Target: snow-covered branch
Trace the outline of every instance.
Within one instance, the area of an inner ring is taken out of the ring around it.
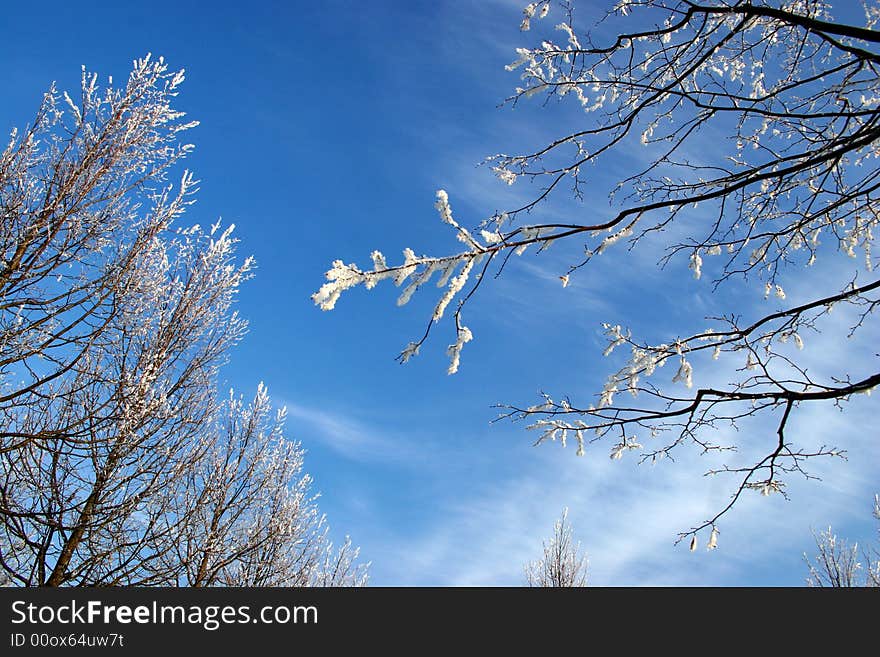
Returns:
[[[438,210],[469,249],[456,255],[418,257],[408,250],[403,264],[389,268],[382,257],[371,272],[337,261],[314,301],[324,309],[332,308],[341,291],[362,283],[369,288],[382,278],[414,279],[402,302],[437,270],[479,271],[466,295],[460,278],[449,283],[438,309],[460,294],[450,372],[458,370],[461,345],[473,335],[462,331],[459,315],[492,266],[497,275],[531,244],[542,250],[555,241],[580,242],[584,256],[558,273],[565,288],[597,257],[616,257],[622,262],[649,241],[665,249],[660,265],[668,271],[687,270],[710,289],[756,280],[763,297],[786,302],[785,279],[790,272],[808,276],[818,259],[855,259],[850,280],[822,281],[814,300],[760,314],[744,325],[740,308],[713,319],[707,329],[690,337],[671,336],[663,345],[638,341],[622,326],[608,321],[609,352],[629,346],[630,360],[608,379],[593,405],[546,398],[535,407],[507,406],[504,417],[527,419],[543,440],[576,441],[579,453],[607,435],[612,459],[638,450],[646,460],[667,456],[686,443],[706,452],[736,448],[710,439],[722,427],[762,413],[775,414],[776,431],[768,439],[765,459],[724,469],[739,476],[729,505],[679,538],[711,528],[711,545],[717,545],[717,521],[747,489],[783,493],[785,472],[809,475],[802,465],[812,456],[844,454],[840,448],[800,449],[785,435],[790,416],[804,403],[842,403],[855,394],[869,394],[880,380],[875,355],[864,354],[865,373],[838,372],[826,379],[809,372],[802,354],[818,331],[845,338],[875,323],[879,282],[871,278],[877,259],[871,250],[880,219],[880,78],[876,11],[868,9],[864,26],[836,22],[828,5],[818,0],[760,1],[621,0],[611,9],[595,35],[579,30],[573,4],[532,3],[525,8],[522,30],[547,32],[533,47],[520,47],[508,70],[520,75],[520,84],[507,102],[514,105],[534,97],[573,103],[586,117],[573,131],[556,135],[531,152],[495,155],[488,160],[502,183],[515,186],[523,178],[541,186],[527,201],[480,222],[482,243],[452,221],[446,192],[438,193]],[[641,149],[648,164],[634,167],[610,190],[607,212],[591,199],[583,220],[574,212],[569,223],[535,221],[545,203],[567,190],[577,199],[596,186],[595,168],[625,149]],[[855,310],[857,318],[844,329],[828,316],[837,304]],[[401,355],[403,362],[418,352],[442,313],[435,312],[422,339],[410,343]],[[699,385],[724,373],[733,381],[727,386]],[[658,371],[668,364],[668,386],[657,383]],[[646,439],[670,435],[661,446],[647,446]],[[617,399],[625,391],[633,396],[632,406]]]

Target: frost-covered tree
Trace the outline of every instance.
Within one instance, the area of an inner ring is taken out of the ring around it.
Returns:
[[[785,495],[786,474],[808,474],[804,462],[813,457],[844,455],[837,446],[803,447],[787,432],[792,415],[805,404],[842,404],[855,394],[868,394],[880,381],[876,353],[862,353],[853,367],[822,376],[808,370],[802,354],[818,331],[843,344],[849,335],[875,327],[880,288],[871,249],[878,223],[880,132],[880,9],[868,3],[861,25],[835,21],[831,3],[815,0],[620,0],[592,36],[579,28],[571,3],[554,9],[548,0],[527,5],[521,29],[546,26],[548,34],[533,47],[522,47],[508,69],[520,73],[521,83],[507,103],[516,104],[537,96],[582,109],[582,119],[530,152],[489,158],[496,175],[506,184],[533,183],[528,201],[494,213],[471,230],[454,217],[447,190],[437,191],[436,210],[463,246],[447,255],[425,256],[406,248],[402,264],[373,251],[370,268],[335,260],[313,300],[322,310],[332,310],[343,292],[358,285],[371,288],[386,279],[401,287],[399,306],[435,277],[442,291],[423,335],[402,349],[401,362],[416,356],[436,325],[450,314],[454,330],[448,373],[458,371],[463,346],[474,338],[463,315],[475,292],[528,250],[541,253],[554,243],[576,244],[572,265],[560,271],[560,292],[599,259],[616,258],[622,269],[633,254],[659,247],[662,267],[689,272],[712,290],[756,280],[767,310],[744,314],[737,308],[668,337],[659,344],[638,338],[620,324],[606,322],[607,354],[625,347],[630,355],[592,400],[546,394],[536,405],[508,405],[504,417],[528,421],[542,441],[574,442],[580,455],[591,443],[604,442],[613,460],[634,452],[651,461],[690,446],[702,453],[735,449],[728,437],[747,418],[764,418],[775,426],[759,438],[763,455],[714,470],[734,476],[731,501],[681,535],[695,550],[702,532],[715,547],[718,521],[746,491]],[[812,284],[813,298],[794,304],[786,301],[784,275],[809,276],[816,259],[857,259],[839,280],[824,274]],[[589,187],[591,204],[564,221],[541,217],[548,200],[568,190],[578,198]],[[597,166],[625,153],[607,172],[640,160],[610,186],[608,207],[596,204]],[[828,316],[843,305],[853,312],[849,325]],[[555,32],[540,18],[554,17]],[[727,384],[698,385],[709,379]]]
[[[587,585],[587,576],[588,564],[586,555],[582,554],[580,542],[575,543],[571,526],[566,524],[569,508],[565,508],[559,520],[555,523],[553,536],[544,545],[542,558],[526,565],[525,570],[526,581],[529,587],[582,587]]]
[[[216,421],[208,425],[199,456],[189,461],[166,491],[162,522],[168,526],[157,549],[157,562],[153,567],[161,582],[190,586],[359,586],[367,583],[367,565],[357,564],[358,551],[348,540],[336,551],[328,539],[325,519],[317,507],[317,496],[311,493],[312,478],[303,472],[304,451],[300,444],[284,438],[285,409],[281,409],[273,415],[266,388],[262,384],[249,406],[231,393]]]
[[[880,586],[880,551],[876,547],[863,551],[860,556],[858,544],[849,545],[846,540],[839,538],[830,527],[814,536],[818,552],[813,561],[805,554],[804,559],[809,569],[808,585],[815,587],[855,587],[859,586],[874,587]],[[880,522],[880,496],[875,496],[874,500],[873,515]]]
[[[179,226],[180,216],[192,202],[196,181],[185,171],[176,186],[167,182],[169,169],[193,148],[178,141],[180,133],[193,125],[171,106],[184,72],[169,72],[164,60],[138,59],[125,85],[99,87],[97,76],[83,70],[81,92],[75,97],[49,89],[32,124],[21,136],[15,130],[0,158],[0,567],[4,581],[24,586],[223,583],[232,577],[207,554],[205,569],[193,562],[175,564],[188,578],[168,565],[169,548],[198,530],[205,505],[186,506],[191,496],[209,496],[203,501],[255,520],[253,525],[234,524],[226,544],[240,553],[228,563],[244,572],[248,564],[258,565],[253,545],[279,550],[279,565],[270,573],[239,576],[254,585],[284,581],[288,549],[275,547],[277,532],[266,530],[267,504],[276,500],[285,511],[277,520],[287,541],[295,521],[314,528],[313,562],[324,558],[325,541],[312,499],[303,498],[302,452],[297,446],[251,438],[267,449],[266,455],[231,441],[242,432],[230,428],[225,444],[216,429],[223,407],[216,391],[218,370],[248,327],[233,308],[240,284],[251,275],[252,259],[237,261],[231,227]],[[232,480],[254,494],[231,501],[214,489],[221,484],[210,476],[218,458],[250,458]],[[227,404],[230,424],[243,422],[249,413]],[[260,390],[258,416],[265,414],[265,392]],[[198,488],[199,477],[211,479],[212,488]],[[251,530],[266,538],[240,539]],[[301,502],[302,518],[291,510]],[[315,580],[316,566],[305,570]]]
[[[81,92],[75,97],[49,89],[31,126],[20,136],[14,129],[0,166],[2,263],[0,278],[0,448],[2,452],[2,528],[7,538],[1,564],[17,584],[113,583],[127,579],[142,554],[144,535],[130,525],[152,515],[143,509],[214,409],[214,374],[247,327],[231,308],[240,282],[249,275],[250,259],[236,265],[231,230],[180,228],[173,224],[191,202],[195,181],[186,171],[177,186],[167,183],[168,169],[192,149],[177,139],[190,126],[171,105],[184,76],[149,56],[136,61],[125,86],[100,88],[97,76],[83,70]]]
[[[51,87],[45,95],[33,123],[22,134],[13,129],[7,146],[0,156],[0,419],[0,451],[5,453],[30,444],[38,446],[49,439],[75,441],[91,430],[86,419],[75,414],[51,428],[39,425],[45,407],[82,392],[71,380],[100,366],[95,355],[120,337],[120,316],[145,295],[160,293],[132,275],[142,270],[154,281],[164,265],[161,240],[171,232],[171,224],[189,203],[195,182],[186,172],[176,188],[166,182],[170,168],[191,150],[191,145],[178,142],[181,133],[197,124],[183,121],[183,114],[170,106],[183,79],[183,72],[170,73],[164,62],[147,57],[136,62],[125,86],[100,88],[97,77],[83,69],[81,92],[74,98]],[[171,281],[177,273],[169,270],[165,273]]]

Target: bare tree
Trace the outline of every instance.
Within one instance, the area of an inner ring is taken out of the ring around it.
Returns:
[[[283,442],[277,432],[261,435],[269,401],[262,386],[251,411],[230,401],[224,407],[216,392],[218,370],[248,327],[233,308],[239,285],[251,275],[252,259],[237,262],[232,228],[173,225],[193,199],[196,181],[185,171],[176,188],[165,181],[169,168],[192,149],[177,143],[178,133],[192,126],[170,105],[184,76],[149,57],[136,61],[125,87],[100,89],[95,75],[84,72],[78,99],[49,90],[32,125],[21,138],[15,132],[0,159],[0,481],[0,572],[13,585],[249,584],[258,585],[312,583],[327,542],[313,499],[304,497],[310,481],[303,473],[300,446]],[[299,571],[290,562],[296,548],[301,547],[309,562]],[[200,529],[208,511],[228,525]],[[207,540],[197,551],[186,538]],[[224,409],[227,433],[218,433]],[[186,560],[169,563],[169,553]],[[215,546],[225,540],[223,554]]]
[[[582,587],[587,585],[587,572],[588,564],[586,555],[582,555],[580,542],[575,544],[571,527],[566,524],[569,508],[565,508],[560,519],[555,523],[553,535],[548,543],[544,543],[543,558],[528,564],[525,568],[526,581],[529,587]]]
[[[858,544],[849,545],[846,540],[838,538],[830,528],[814,536],[818,551],[815,561],[810,560],[805,553],[804,559],[809,569],[808,585],[816,587],[854,587],[858,586],[875,587],[880,586],[880,551],[876,547],[863,551],[860,558]],[[876,519],[880,521],[880,496],[875,496],[873,514]]]
[[[75,440],[89,431],[86,420],[75,414],[52,428],[42,427],[32,416],[47,404],[80,391],[68,382],[97,365],[94,354],[117,337],[119,316],[142,295],[156,294],[132,275],[157,256],[157,243],[189,202],[195,181],[185,172],[176,191],[165,182],[169,169],[193,148],[178,142],[178,134],[196,125],[170,106],[184,72],[170,73],[162,60],[138,59],[125,87],[100,89],[96,75],[83,70],[81,91],[76,100],[52,87],[45,96],[32,125],[21,135],[14,129],[0,159],[0,418],[0,451],[5,452],[51,439]]]
[[[824,376],[809,370],[800,350],[820,330],[839,341],[876,324],[874,312],[880,304],[871,247],[880,219],[877,195],[880,188],[880,99],[878,9],[870,6],[863,26],[834,22],[827,2],[751,0],[620,0],[603,22],[595,39],[577,29],[572,4],[562,3],[561,42],[548,35],[536,48],[518,48],[518,59],[507,69],[521,71],[522,84],[508,102],[515,105],[535,95],[574,104],[592,118],[525,154],[490,157],[495,174],[507,185],[525,179],[541,186],[529,201],[491,215],[471,231],[454,218],[447,191],[438,190],[436,207],[443,222],[450,225],[465,250],[437,257],[421,256],[406,248],[403,264],[389,265],[381,252],[373,252],[371,269],[335,260],[313,301],[324,310],[333,309],[342,292],[361,284],[369,288],[386,279],[403,286],[399,306],[437,273],[444,289],[422,337],[408,344],[399,357],[402,362],[414,357],[453,303],[454,342],[449,346],[450,375],[458,370],[463,346],[474,337],[462,314],[478,289],[529,248],[541,253],[553,243],[574,244],[571,266],[559,272],[563,289],[597,259],[615,251],[623,268],[629,253],[659,246],[662,267],[686,265],[697,280],[708,272],[714,289],[756,278],[770,309],[744,318],[736,309],[707,321],[701,331],[686,327],[660,344],[638,339],[620,324],[604,323],[609,342],[605,355],[623,346],[630,356],[592,401],[547,394],[534,405],[507,405],[502,417],[528,421],[543,441],[576,442],[579,455],[592,443],[606,440],[612,460],[636,451],[649,461],[692,447],[702,454],[736,449],[727,437],[745,418],[764,417],[774,425],[761,444],[762,456],[712,470],[733,476],[731,501],[678,537],[696,547],[698,533],[705,531],[714,548],[718,522],[747,490],[785,495],[786,474],[809,475],[804,463],[812,457],[845,455],[837,446],[801,447],[786,433],[792,416],[803,404],[842,404],[855,394],[868,394],[880,381],[875,354],[860,354],[851,366]],[[787,303],[782,279],[790,265],[809,267],[819,258],[841,258],[860,258],[840,279],[822,273],[811,287],[815,296],[801,303]],[[641,148],[648,165],[634,167],[610,188],[607,212],[595,202],[596,166],[623,150]],[[590,187],[590,208],[567,222],[534,220],[549,199],[568,188],[578,199]],[[526,6],[523,31],[554,10],[543,0]],[[695,386],[701,367],[731,383]],[[828,318],[833,308],[843,306],[852,311],[848,325]],[[669,364],[672,389],[656,382],[661,366]],[[618,401],[625,391],[638,401]]]
[[[163,532],[157,574],[171,583],[192,586],[356,586],[366,584],[368,566],[356,563],[358,552],[348,540],[336,551],[328,539],[326,523],[317,506],[317,496],[311,493],[312,478],[303,472],[304,451],[300,444],[284,439],[285,409],[278,410],[273,416],[266,388],[261,384],[252,402],[246,406],[231,393],[216,423],[209,426],[203,437],[200,457],[187,462],[187,467],[175,479],[177,486],[166,491],[167,505],[163,518],[170,530]]]
[[[368,581],[370,563],[358,563],[360,548],[353,545],[350,537],[346,536],[342,544],[337,548],[329,541],[324,544],[319,565],[309,582],[309,586],[328,587],[362,587],[367,585]]]
[[[249,265],[238,267],[231,264],[233,241],[227,232],[212,238],[197,231],[167,243],[155,239],[149,251],[136,259],[137,265],[123,289],[112,294],[119,309],[106,323],[99,342],[88,345],[70,372],[52,384],[53,396],[30,400],[12,413],[22,434],[41,438],[24,442],[7,453],[2,465],[3,521],[13,543],[22,547],[14,551],[16,566],[3,554],[4,565],[21,584],[41,585],[119,583],[136,579],[162,508],[152,500],[167,484],[168,477],[192,456],[190,447],[214,412],[216,372],[230,346],[242,336],[247,325],[230,310],[234,294]]]

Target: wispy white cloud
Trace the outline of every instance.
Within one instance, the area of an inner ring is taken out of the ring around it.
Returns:
[[[356,411],[342,410],[325,403],[312,406],[288,402],[284,404],[287,408],[291,435],[302,441],[305,447],[319,443],[346,460],[368,463],[382,463],[388,465],[419,467],[423,460],[411,446],[411,442],[375,422],[371,423],[359,417]]]
[[[474,495],[442,499],[430,521],[418,532],[395,531],[377,549],[385,558],[380,570],[381,583],[444,585],[521,585],[523,564],[540,556],[542,540],[550,536],[553,522],[564,506],[570,507],[570,521],[590,558],[591,582],[596,585],[693,585],[798,584],[801,580],[801,553],[811,549],[810,529],[827,521],[837,523],[867,520],[872,484],[877,481],[877,449],[856,462],[818,465],[816,471],[828,477],[826,482],[791,481],[789,503],[777,496],[747,495],[722,523],[718,550],[707,552],[703,546],[694,554],[684,544],[674,546],[676,534],[711,515],[726,501],[734,481],[699,476],[709,466],[697,454],[685,454],[676,462],[650,466],[610,461],[604,453],[593,453],[582,459],[541,449],[531,464],[509,478],[487,480]],[[855,429],[865,416],[851,413],[848,420],[827,406],[814,408],[797,428],[806,431],[843,431]],[[756,574],[763,565],[770,567],[770,573]],[[777,564],[778,572],[772,575],[772,564]]]

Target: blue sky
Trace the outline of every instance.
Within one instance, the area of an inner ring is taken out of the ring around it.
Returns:
[[[455,250],[457,243],[432,208],[435,190],[445,188],[459,221],[468,226],[530,194],[528,182],[508,187],[476,164],[489,154],[539,145],[566,122],[584,120],[568,107],[497,107],[519,80],[503,66],[515,59],[514,47],[532,42],[518,31],[521,2],[329,2],[178,2],[167,8],[147,3],[15,3],[6,8],[0,55],[4,80],[0,130],[27,123],[51,80],[61,88],[77,88],[80,66],[122,80],[132,59],[149,51],[188,71],[178,105],[201,124],[189,137],[198,148],[187,164],[202,182],[198,202],[184,220],[205,224],[219,218],[236,224],[241,254],[257,257],[257,276],[242,289],[240,310],[251,322],[250,333],[223,373],[224,384],[248,393],[264,380],[275,402],[289,407],[288,432],[308,448],[307,463],[336,538],[349,533],[372,565],[373,585],[519,585],[524,562],[537,557],[563,507],[570,506],[570,521],[589,555],[594,585],[798,585],[804,581],[803,551],[813,552],[811,530],[831,525],[850,540],[869,541],[877,535],[869,510],[878,485],[880,447],[872,437],[877,398],[860,397],[842,414],[826,407],[802,407],[791,430],[807,443],[828,440],[849,450],[850,461],[815,464],[823,483],[791,480],[790,499],[748,497],[720,526],[719,550],[691,552],[673,544],[677,533],[701,521],[728,498],[730,482],[700,476],[715,463],[693,454],[654,467],[609,460],[604,445],[581,458],[555,444],[532,447],[534,436],[520,425],[491,423],[494,402],[534,403],[540,391],[582,399],[596,392],[620,361],[603,359],[602,321],[621,323],[654,342],[706,327],[702,317],[735,308],[745,316],[768,308],[756,284],[712,295],[710,282],[692,280],[683,260],[658,275],[656,252],[609,252],[563,290],[558,280],[573,256],[563,248],[513,261],[503,277],[482,288],[466,316],[476,339],[465,347],[460,373],[447,377],[445,348],[455,337],[449,322],[439,325],[419,356],[403,367],[393,360],[405,343],[420,336],[436,296],[421,290],[406,308],[396,308],[393,287],[349,291],[330,314],[319,312],[310,299],[333,258],[366,265],[377,247],[396,262],[403,247],[437,255]],[[600,171],[584,205],[563,199],[541,211],[555,215],[607,212],[602,187],[639,157],[625,150]],[[805,353],[815,371],[862,359],[878,335],[867,332],[845,347],[818,335]],[[806,297],[813,283],[798,271],[785,278],[790,301]],[[769,427],[756,425],[744,430],[744,451],[761,448]],[[847,275],[854,265],[832,258],[812,275]],[[589,22],[603,3],[583,3],[581,17]]]

